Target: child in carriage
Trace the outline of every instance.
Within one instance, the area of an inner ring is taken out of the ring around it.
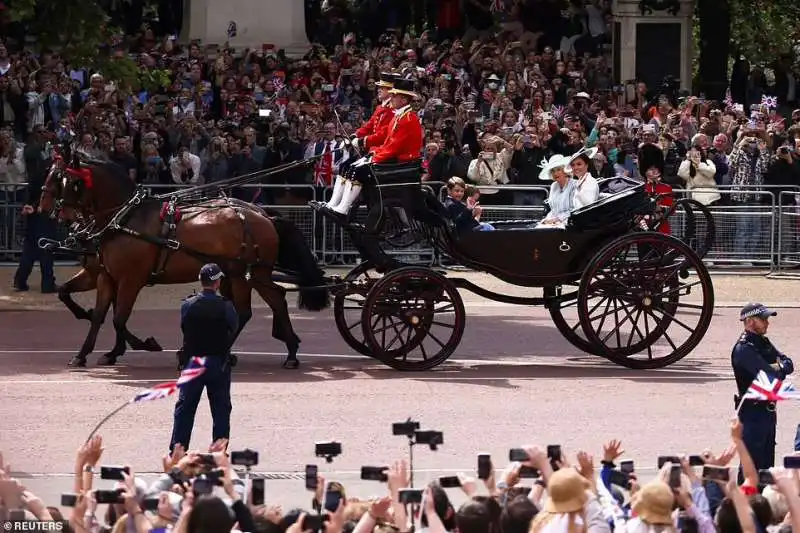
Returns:
[[[485,222],[480,222],[480,218],[482,213],[482,208],[477,200],[480,194],[476,187],[469,186],[469,190],[464,180],[458,177],[453,177],[448,180],[447,185],[448,196],[443,203],[450,219],[455,223],[457,232],[467,231],[471,230],[478,231],[492,231],[496,228]]]

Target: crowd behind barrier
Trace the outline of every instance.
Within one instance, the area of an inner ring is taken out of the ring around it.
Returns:
[[[780,186],[733,190],[730,186],[722,186],[717,189],[722,198],[720,203],[709,207],[716,226],[716,238],[705,260],[711,270],[728,267],[767,269],[774,273],[794,269],[800,266],[800,205],[795,205],[795,200],[800,198],[800,186]],[[302,230],[319,262],[326,266],[350,265],[358,261],[358,253],[341,227],[322,216],[305,204],[269,205],[279,211]],[[8,202],[0,205],[0,261],[15,262],[21,252],[26,220],[21,214],[23,203],[14,196],[23,194],[24,185],[8,187],[5,193]],[[488,222],[507,220],[537,220],[544,216],[545,208],[541,206],[505,205],[485,205],[482,220]],[[447,260],[425,243],[417,243],[406,247],[399,243],[397,248],[387,244],[388,253],[403,256],[406,261],[439,265],[448,264]],[[291,189],[301,196],[317,200],[328,200],[331,190],[305,185],[246,185],[245,188],[281,191]],[[534,192],[546,200],[549,190],[540,186],[503,186],[505,192]],[[673,216],[671,227],[675,237],[682,237],[684,215],[680,209]],[[742,190],[751,200],[746,206],[728,200],[732,194],[742,194]],[[672,189],[676,197],[687,196],[697,190]],[[148,185],[155,194],[176,186]],[[440,199],[445,199],[446,187],[438,183]],[[366,210],[362,207],[356,215],[356,221],[366,217]],[[747,239],[742,236],[743,229],[749,229]]]

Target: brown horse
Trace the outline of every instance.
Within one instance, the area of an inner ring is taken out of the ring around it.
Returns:
[[[185,203],[165,201],[146,196],[116,165],[95,165],[91,169],[67,170],[57,184],[55,175],[50,176],[44,186],[40,203],[44,209],[58,201],[67,213],[71,210],[93,219],[99,243],[98,257],[102,268],[97,275],[97,297],[90,330],[80,352],[70,361],[69,366],[85,367],[87,355],[94,349],[99,328],[112,303],[114,307],[113,323],[117,334],[114,348],[99,359],[98,364],[112,366],[125,351],[124,329],[139,293],[144,286],[154,284],[176,284],[194,282],[203,263],[216,262],[227,275],[220,292],[232,301],[240,317],[238,335],[252,316],[251,293],[255,289],[273,311],[273,336],[286,344],[288,354],[283,366],[290,369],[298,366],[297,354],[300,340],[292,328],[285,296],[286,290],[272,281],[273,270],[278,267],[294,273],[299,289],[298,305],[302,309],[318,311],[329,306],[329,295],[324,276],[302,234],[291,222],[281,218],[271,218],[261,209],[251,204],[227,198],[218,198]]]
[[[71,251],[80,255],[81,269],[66,282],[61,285],[58,290],[58,298],[78,320],[92,320],[93,309],[85,309],[73,300],[71,295],[77,293],[88,292],[97,288],[97,278],[102,268],[95,249],[89,249],[92,243],[86,243],[76,239]],[[162,351],[160,344],[152,337],[142,340],[125,327],[123,335],[132,350],[156,351]],[[40,206],[40,211],[47,213],[53,218],[58,218],[63,221],[68,220],[74,216],[74,212],[65,211],[53,202],[49,202],[44,206]],[[55,178],[49,181],[51,187],[57,183],[61,183],[60,178],[64,164],[62,159],[58,158],[53,164],[49,174]],[[56,190],[52,190],[46,197],[57,197],[60,193]]]

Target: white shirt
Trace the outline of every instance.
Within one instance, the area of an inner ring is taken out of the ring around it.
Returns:
[[[599,187],[596,179],[588,172],[584,176],[576,181],[575,191],[573,201],[573,208],[577,209],[597,201],[599,197]]]
[[[201,184],[200,178],[201,162],[199,157],[191,153],[187,152],[188,158],[188,162],[193,174],[188,183],[192,185]],[[170,160],[170,166],[171,174],[175,183],[180,184],[187,183],[183,181],[183,175],[184,165],[177,155]]]

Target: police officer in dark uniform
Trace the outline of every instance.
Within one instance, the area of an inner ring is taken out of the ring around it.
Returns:
[[[202,397],[203,388],[207,390],[213,423],[213,441],[229,438],[231,405],[231,367],[235,362],[229,352],[239,327],[238,315],[232,303],[217,294],[224,274],[218,265],[211,263],[203,266],[199,274],[202,292],[184,301],[181,307],[181,327],[183,334],[182,354],[184,367],[191,357],[206,357],[205,372],[182,387],[174,410],[174,424],[170,447],[171,451],[178,442],[188,450],[197,407]]]
[[[743,401],[738,415],[743,427],[743,440],[758,470],[774,467],[777,419],[775,402],[754,400],[740,400],[744,395],[760,371],[764,371],[773,379],[784,379],[795,370],[791,359],[777,350],[765,335],[769,325],[769,318],[778,314],[759,303],[750,303],[743,307],[740,313],[740,318],[744,326],[744,331],[732,349],[731,361],[739,394],[735,398],[735,407],[739,408],[739,402]],[[743,475],[740,468],[739,479],[743,483]]]

